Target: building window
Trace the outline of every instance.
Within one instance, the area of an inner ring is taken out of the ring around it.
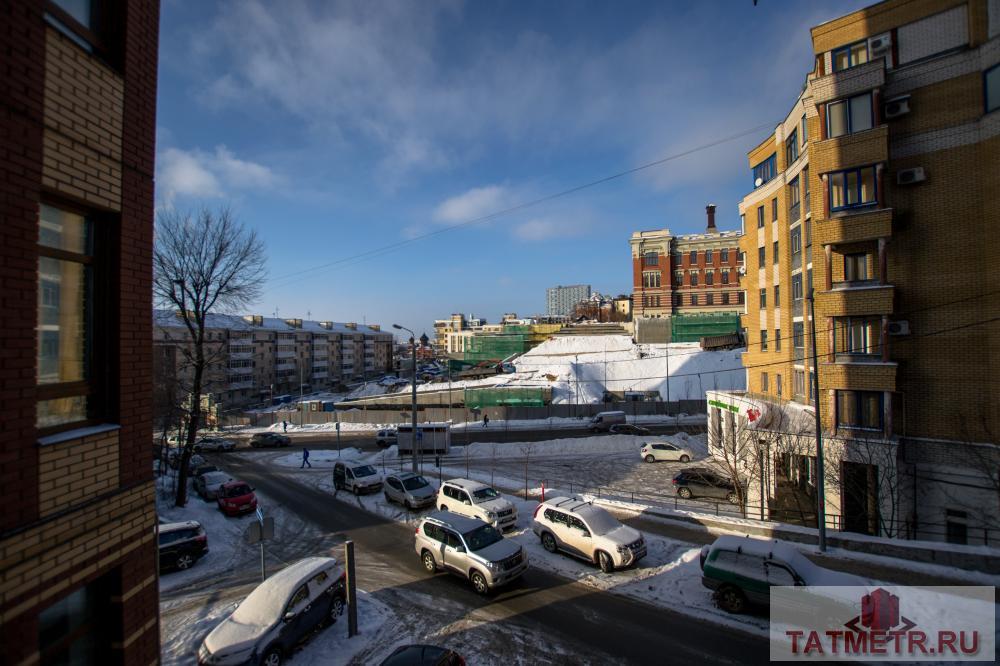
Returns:
[[[836,420],[838,428],[873,430],[883,430],[883,392],[865,391],[836,390],[836,405],[837,409]]]
[[[690,286],[697,286],[698,284],[698,272],[694,272],[690,274]]]
[[[878,356],[880,352],[881,320],[877,317],[843,317],[834,319],[834,352],[839,355],[862,356]]]
[[[786,162],[786,167],[797,160],[799,153],[799,148],[797,131],[793,130],[791,134],[785,142]]]
[[[766,267],[766,249],[763,247],[758,247],[758,263],[760,268]]]
[[[643,284],[644,288],[657,288],[661,286],[661,273],[658,271],[652,271],[648,272],[643,272]]]
[[[760,339],[761,351],[768,351],[768,332],[766,329],[760,331]]]
[[[1000,109],[1000,65],[995,65],[984,72],[985,104],[985,111],[988,113]]]
[[[105,40],[108,36],[108,26],[113,22],[113,12],[106,2],[99,0],[50,0],[45,3],[45,20],[88,52],[97,52],[107,57],[108,45]]]
[[[646,252],[643,257],[643,261],[646,266],[654,266],[658,265],[658,256],[656,252]]]
[[[706,265],[709,265],[713,263],[713,250],[708,248],[705,252],[705,261]]]
[[[798,349],[804,349],[804,322],[793,322],[793,348]]]
[[[783,390],[782,375],[777,373],[775,378],[775,382],[776,396],[781,397]]]
[[[722,303],[728,305],[730,302],[730,296],[729,292],[724,292],[722,295]]]
[[[757,216],[758,228],[764,228],[765,219],[764,206],[759,206],[757,210]]]
[[[803,114],[800,125],[801,127],[801,134],[802,144],[804,147],[807,143],[808,137],[807,123],[806,116],[807,115]]]
[[[726,285],[730,284],[729,283],[729,271],[724,269],[721,273],[721,284]]]
[[[706,286],[712,286],[714,283],[714,271],[707,271],[705,281]]]
[[[697,263],[697,251],[692,250],[689,254],[689,261],[691,265],[696,265]]]
[[[778,221],[778,201],[776,197],[771,200],[772,216],[772,221]]]
[[[790,235],[791,254],[794,257],[801,253],[801,227],[797,226],[791,230]]]
[[[869,62],[867,40],[863,40],[834,50],[833,49],[832,54],[833,72],[840,71]]]
[[[773,263],[777,264],[779,261],[779,245],[778,241],[773,241]]]
[[[706,304],[709,305],[714,305],[714,294],[710,292],[706,294]]]
[[[738,304],[744,304],[745,300],[745,293],[744,291],[741,291],[737,292],[737,300]]]
[[[753,186],[755,189],[765,184],[775,177],[776,173],[776,154],[773,154],[757,165],[753,167]]]
[[[683,285],[683,272],[678,272],[674,274],[674,281],[675,285],[679,287]]]
[[[653,297],[654,305],[654,307],[659,308],[660,306],[660,296],[658,295]]]
[[[769,378],[767,372],[761,372],[761,390],[765,393],[769,392]]]
[[[86,215],[43,204],[40,208],[39,224],[38,297],[37,329],[38,335],[37,374],[39,401],[37,407],[36,424],[41,430],[86,421],[94,408],[90,400],[93,363],[94,334],[93,261],[93,223]]]
[[[793,396],[803,397],[806,395],[805,382],[805,373],[801,370],[793,370]]]
[[[774,304],[776,308],[780,308],[780,285],[774,285]]]
[[[830,184],[830,207],[832,211],[875,204],[877,200],[875,170],[873,166],[839,172],[830,173],[828,177]]]
[[[874,124],[872,98],[871,92],[849,98],[826,104],[827,115],[827,137],[832,138],[855,133],[871,129]]]
[[[680,294],[676,294],[674,298],[675,305],[678,307],[682,306],[682,295]]]
[[[721,256],[720,258],[722,263],[725,264],[729,262],[729,250],[727,249],[722,249],[721,252]]]
[[[740,216],[741,230],[741,235],[746,232],[745,231],[745,214],[741,212]]]
[[[802,274],[800,273],[792,276],[792,295],[793,301],[803,300],[803,281]]]
[[[690,305],[694,306],[698,305],[698,295],[696,294],[691,294],[690,299]]]
[[[810,190],[809,173],[808,166],[801,171],[801,177],[803,184],[803,196],[806,214],[809,212],[810,200]]]
[[[766,288],[760,288],[759,291],[759,300],[761,309],[766,309],[767,305]]]
[[[869,279],[868,274],[868,256],[864,253],[853,253],[844,255],[844,279],[848,282],[855,282],[866,281]]]
[[[775,352],[781,351],[781,330],[776,328],[774,341],[775,343]]]
[[[112,641],[107,623],[112,611],[110,600],[111,591],[107,579],[100,579],[62,598],[43,610],[38,616],[38,642],[40,662],[52,664],[97,664],[110,662],[109,647]]]

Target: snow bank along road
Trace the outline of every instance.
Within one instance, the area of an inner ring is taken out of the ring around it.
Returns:
[[[322,528],[354,540],[359,558],[359,585],[377,597],[382,593],[407,596],[439,625],[435,635],[441,641],[465,643],[461,635],[488,629],[498,640],[488,641],[470,663],[664,663],[759,663],[767,660],[767,640],[677,613],[637,600],[600,591],[536,568],[530,568],[521,581],[488,598],[478,597],[468,584],[445,573],[432,577],[425,574],[414,552],[412,528],[332,498],[329,494],[297,480],[294,473],[282,473],[242,456],[226,459],[227,471],[251,483],[286,508]]]

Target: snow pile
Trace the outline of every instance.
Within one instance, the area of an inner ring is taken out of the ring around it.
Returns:
[[[382,395],[387,392],[387,387],[376,382],[366,382],[366,383],[356,388],[346,395],[346,399],[351,400]]]

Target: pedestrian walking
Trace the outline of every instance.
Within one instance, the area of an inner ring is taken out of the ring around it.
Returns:
[[[489,423],[489,419],[488,414],[484,413],[483,420],[483,428],[487,428]]]
[[[283,432],[287,432],[287,421],[283,419],[282,424],[283,428]]]
[[[302,464],[299,469],[304,468],[307,466],[310,468],[312,467],[311,463],[309,462],[309,458],[310,454],[307,448],[303,447],[302,458]]]

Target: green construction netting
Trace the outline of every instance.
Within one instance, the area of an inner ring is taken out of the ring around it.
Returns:
[[[471,338],[468,349],[464,353],[463,357],[466,362],[499,361],[516,354],[521,354],[526,350],[525,343],[525,335],[491,335],[489,336],[475,336]]]
[[[676,342],[698,342],[702,337],[737,333],[739,329],[739,317],[735,314],[691,314],[689,315],[676,315],[671,318],[671,341]]]
[[[465,389],[464,394],[465,406],[471,408],[478,408],[492,406],[544,406],[545,393],[543,388],[519,387],[502,387],[487,389]]]

